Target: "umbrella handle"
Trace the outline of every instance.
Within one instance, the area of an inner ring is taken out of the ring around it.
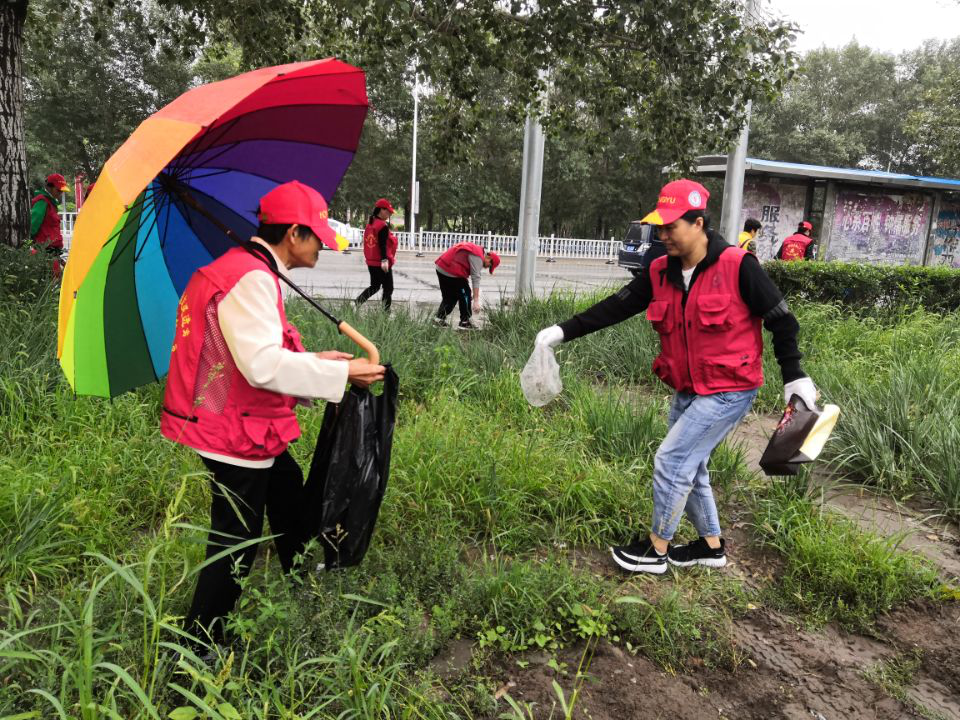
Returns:
[[[359,346],[366,354],[369,361],[373,364],[379,364],[380,357],[379,352],[375,345],[345,321],[340,321],[337,326],[340,333],[346,336]]]

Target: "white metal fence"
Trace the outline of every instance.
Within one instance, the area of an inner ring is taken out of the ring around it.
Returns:
[[[504,256],[517,256],[518,236],[487,233],[461,233],[428,231],[420,230],[412,235],[408,232],[396,232],[400,250],[425,254],[439,254],[459,242],[472,242]],[[606,240],[563,238],[552,236],[540,236],[538,244],[538,257],[550,259],[592,259],[608,261],[615,261],[622,243],[614,239]],[[350,249],[361,249],[363,244],[363,230],[330,219],[331,226],[348,240]],[[76,213],[61,213],[61,221],[65,247],[69,248],[72,237]]]

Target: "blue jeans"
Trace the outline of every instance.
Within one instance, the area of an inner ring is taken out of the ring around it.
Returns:
[[[681,519],[681,513],[685,510],[700,536],[719,536],[721,532],[707,467],[712,450],[737,426],[749,410],[759,389],[703,395],[684,392],[677,392],[672,401],[668,421],[669,430],[655,455],[653,497],[654,509],[652,531],[665,540],[672,540]]]

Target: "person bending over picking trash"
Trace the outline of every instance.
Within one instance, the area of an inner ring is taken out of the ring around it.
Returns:
[[[305,397],[339,403],[349,382],[363,386],[383,379],[385,368],[337,351],[307,353],[294,326],[287,320],[277,274],[315,265],[322,245],[338,250],[335,231],[327,223],[327,205],[319,192],[295,181],[278,186],[260,199],[258,232],[247,245],[231,249],[193,274],[180,301],[161,425],[163,436],[196,450],[212,476],[211,524],[206,557],[260,537],[266,513],[283,570],[289,573],[296,555],[303,550],[302,519],[303,473],[286,448],[301,433],[293,407]],[[259,544],[254,542],[202,568],[185,624],[188,633],[222,643],[224,616],[233,609],[241,588],[234,576],[234,563],[239,561],[241,577],[248,574]]]
[[[474,306],[479,302],[480,284],[482,269],[489,268],[489,273],[493,273],[500,263],[500,257],[495,253],[486,251],[475,243],[463,242],[455,245],[446,251],[435,261],[442,300],[435,318],[436,325],[447,326],[446,317],[452,312],[454,305],[459,305],[460,320],[458,326],[459,330],[470,330],[475,328],[471,321]]]
[[[818,389],[801,369],[797,338],[799,326],[782,295],[751,252],[727,244],[721,236],[710,229],[706,210],[709,194],[701,184],[682,179],[663,186],[657,207],[643,221],[657,225],[668,253],[621,290],[567,321],[540,331],[536,344],[554,346],[615,324],[646,310],[648,319],[660,336],[661,350],[653,365],[653,372],[675,391],[668,417],[669,430],[655,455],[653,477],[654,508],[651,531],[624,545],[610,548],[615,563],[628,572],[664,573],[668,565],[723,567],[727,560],[707,465],[712,451],[747,414],[762,382],[762,324],[772,333],[774,350],[783,376],[785,403],[795,393],[813,408]],[[670,545],[684,511],[700,535],[696,541],[681,545]]]

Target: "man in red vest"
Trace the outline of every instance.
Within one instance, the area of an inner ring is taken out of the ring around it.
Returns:
[[[483,269],[488,268],[491,275],[500,263],[500,257],[495,253],[486,251],[475,243],[463,242],[455,245],[443,253],[435,262],[442,299],[435,320],[438,325],[447,326],[446,318],[452,311],[454,306],[458,304],[460,319],[457,329],[470,330],[475,328],[471,321],[473,305],[479,302],[480,283]]]
[[[383,378],[384,368],[340,352],[307,353],[296,329],[287,319],[277,276],[297,267],[314,267],[323,244],[337,250],[336,233],[328,224],[325,199],[313,189],[294,181],[275,188],[260,199],[258,232],[247,245],[231,249],[193,274],[180,300],[161,425],[162,435],[195,450],[211,474],[212,509],[207,557],[261,536],[264,514],[269,518],[279,560],[285,572],[291,570],[295,556],[302,551],[301,518],[303,474],[286,447],[301,434],[294,407],[313,398],[339,403],[348,383],[364,386]],[[255,542],[202,568],[185,627],[194,636],[222,642],[224,617],[232,610],[241,591],[233,570],[238,561],[241,575],[247,575],[257,551]]]
[[[398,240],[390,229],[389,220],[395,210],[387,199],[382,198],[377,201],[364,231],[363,242],[363,250],[370,277],[370,285],[356,299],[356,304],[360,306],[383,287],[383,304],[385,311],[391,308],[393,286],[392,268],[395,263]]]
[[[70,191],[63,175],[53,173],[46,178],[45,187],[32,199],[30,236],[34,243],[54,257],[54,274],[59,276],[60,266],[60,256],[63,250],[63,241],[59,211],[59,198],[62,193]]]
[[[785,261],[791,261],[812,260],[814,247],[811,235],[813,227],[810,222],[804,221],[798,224],[797,232],[784,240],[775,258]]]
[[[657,208],[643,220],[661,227],[659,233],[668,253],[654,261],[646,274],[639,275],[625,288],[565,322],[540,331],[535,342],[549,347],[618,323],[646,310],[647,318],[660,335],[661,351],[653,364],[653,373],[675,391],[668,419],[669,430],[655,456],[653,476],[654,511],[651,531],[624,545],[610,548],[616,564],[629,572],[664,573],[668,565],[721,567],[726,564],[726,554],[708,471],[709,455],[749,410],[762,382],[762,324],[773,334],[774,353],[780,365],[786,402],[795,393],[813,407],[818,391],[801,369],[797,338],[799,326],[778,289],[762,269],[756,257],[744,249],[730,246],[720,235],[710,230],[706,210],[709,194],[702,185],[685,179],[668,183],[661,191]],[[684,511],[700,535],[696,541],[681,545],[670,545]]]

